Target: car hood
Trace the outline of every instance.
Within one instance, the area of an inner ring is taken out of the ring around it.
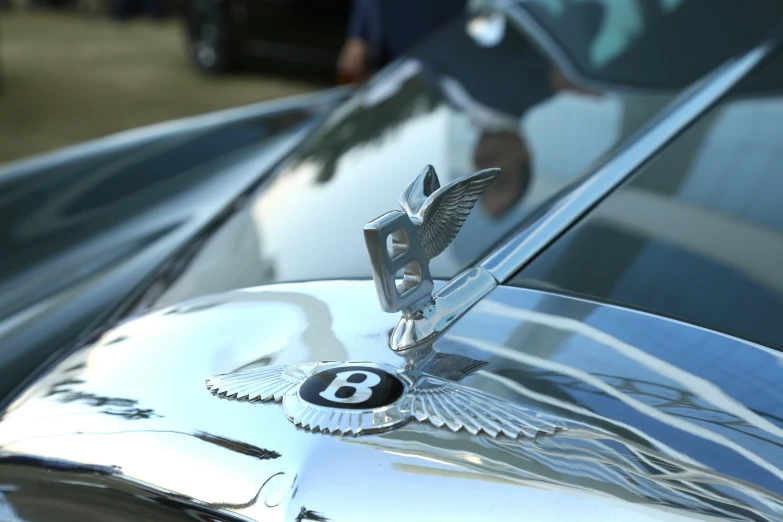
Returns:
[[[74,519],[97,513],[118,520],[149,516],[161,520],[424,520],[433,518],[459,520],[710,520],[780,520],[783,516],[783,403],[777,386],[783,374],[783,358],[779,353],[723,335],[645,313],[529,290],[499,286],[469,312],[424,354],[400,355],[388,350],[388,338],[398,316],[380,312],[372,281],[333,281],[269,286],[221,294],[166,307],[95,336],[19,397],[0,420],[0,492],[19,520]],[[552,416],[568,430],[535,439],[470,434],[414,420],[389,432],[354,437],[305,431],[288,420],[279,404],[239,402],[210,395],[203,382],[209,376],[268,364],[334,361],[371,361],[400,368],[433,365],[455,370],[468,364],[474,373],[461,382],[515,405]]]

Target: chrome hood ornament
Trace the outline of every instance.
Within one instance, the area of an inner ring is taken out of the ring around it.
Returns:
[[[457,432],[463,429],[473,435],[483,433],[494,438],[501,435],[514,439],[522,437],[534,438],[540,435],[552,435],[566,428],[555,420],[488,393],[455,382],[481,369],[487,363],[458,355],[428,352],[414,365],[422,369],[405,369],[366,362],[352,363],[338,362],[273,365],[207,378],[206,385],[212,394],[222,398],[253,402],[281,402],[286,415],[295,425],[311,431],[356,435],[384,431],[402,425],[413,419]]]
[[[286,415],[295,425],[308,430],[354,435],[384,431],[404,424],[413,419],[457,432],[463,430],[475,435],[533,438],[541,434],[552,435],[565,428],[553,419],[486,392],[458,383],[464,378],[480,370],[487,363],[459,355],[440,353],[433,348],[432,341],[473,305],[497,285],[497,281],[480,266],[464,272],[433,294],[434,284],[429,271],[429,260],[442,253],[458,233],[480,195],[500,173],[499,168],[477,172],[441,187],[433,168],[428,166],[403,190],[400,201],[403,211],[391,211],[365,226],[365,237],[372,264],[375,284],[383,310],[389,312],[402,311],[402,318],[393,332],[390,344],[406,361],[403,368],[371,362],[316,362],[267,366],[211,377],[206,380],[207,390],[221,398],[252,402],[281,402]],[[402,273],[401,283],[397,283],[397,273]]]
[[[364,229],[365,239],[372,265],[373,276],[382,309],[389,313],[402,312],[403,317],[393,333],[390,343],[393,350],[402,351],[433,340],[498,283],[482,268],[475,268],[458,276],[438,292],[433,294],[434,285],[429,269],[429,261],[443,252],[456,236],[482,193],[500,175],[500,169],[486,169],[461,178],[441,187],[433,166],[428,164],[402,192],[399,203],[404,211],[392,211],[367,224]]]

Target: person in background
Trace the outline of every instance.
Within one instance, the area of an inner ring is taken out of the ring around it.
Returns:
[[[354,0],[349,25],[347,38],[338,60],[338,72],[342,80],[362,83],[368,80],[376,70],[405,54],[410,48],[424,39],[432,32],[464,10],[466,0]]]

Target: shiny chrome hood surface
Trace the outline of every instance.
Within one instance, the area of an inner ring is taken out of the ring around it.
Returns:
[[[776,352],[706,330],[638,312],[535,291],[498,286],[434,344],[434,350],[489,363],[462,383],[558,418],[569,430],[533,440],[454,433],[414,421],[386,433],[348,437],[303,431],[287,420],[280,405],[230,401],[212,396],[203,384],[206,376],[270,364],[335,360],[375,362],[400,367],[407,361],[387,347],[397,315],[381,313],[371,281],[338,281],[269,286],[217,295],[162,309],[98,335],[59,364],[13,404],[0,420],[0,496],[18,520],[138,519],[147,516],[160,520],[536,520],[783,520],[783,402],[780,387],[783,358]]]

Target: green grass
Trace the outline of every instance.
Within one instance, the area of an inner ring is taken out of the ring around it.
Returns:
[[[192,70],[186,60],[180,27],[173,21],[158,23],[140,20],[122,26],[107,20],[84,20],[75,15],[21,12],[0,13],[0,163],[9,161],[138,126],[308,91],[319,87],[308,83],[263,76],[247,75],[212,78],[203,76]]]

